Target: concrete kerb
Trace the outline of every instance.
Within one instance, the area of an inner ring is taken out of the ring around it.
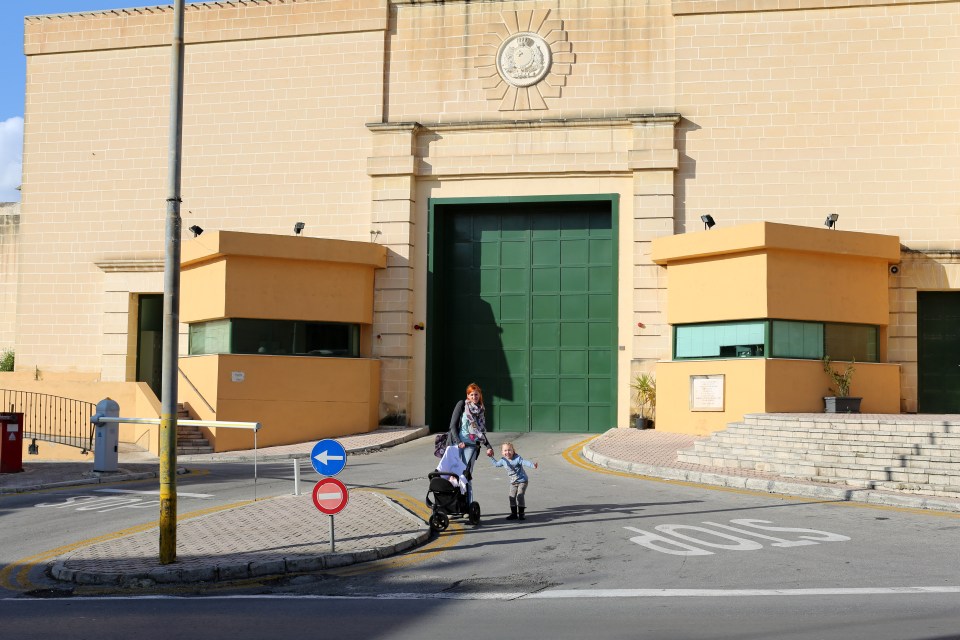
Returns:
[[[783,495],[847,502],[857,502],[876,505],[956,512],[960,512],[960,502],[939,499],[933,496],[891,493],[877,490],[792,482],[787,481],[727,475],[668,467],[663,467],[611,458],[591,450],[589,443],[582,448],[583,457],[598,466],[635,475],[651,477]]]
[[[110,483],[121,481],[132,481],[158,477],[158,472],[117,473],[107,472],[91,472],[95,477],[85,478],[54,482],[47,482],[39,484],[10,487],[0,487],[0,494],[13,494],[65,487]],[[186,473],[185,469],[178,469],[178,474]]]

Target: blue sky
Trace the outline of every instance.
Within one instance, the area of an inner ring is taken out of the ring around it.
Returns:
[[[0,76],[3,80],[4,91],[0,91],[0,202],[20,201],[19,192],[15,189],[20,184],[22,153],[25,69],[25,57],[23,53],[23,18],[27,15],[55,14],[142,6],[173,5],[173,0],[152,2],[140,0],[0,0]]]

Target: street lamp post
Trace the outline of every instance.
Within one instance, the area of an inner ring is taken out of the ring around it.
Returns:
[[[160,432],[160,497],[159,534],[160,564],[170,564],[176,561],[176,529],[177,507],[176,482],[176,443],[178,384],[180,252],[181,219],[180,214],[184,50],[184,0],[174,0],[174,23],[171,90],[170,131],[168,157],[168,172],[169,188],[166,204],[163,333]]]

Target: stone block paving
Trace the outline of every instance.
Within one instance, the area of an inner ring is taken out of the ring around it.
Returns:
[[[330,543],[330,516],[317,511],[310,496],[285,496],[267,499],[179,522],[177,526],[177,563],[162,566],[159,561],[159,532],[157,528],[83,547],[52,561],[51,573],[56,578],[81,584],[132,586],[154,583],[192,582],[242,579],[266,575],[318,570],[387,557],[425,542],[431,533],[423,521],[380,494],[363,491],[353,491],[344,510],[334,516],[334,552]]]
[[[612,429],[587,445],[590,452],[607,458],[633,463],[638,473],[644,464],[652,468],[666,468],[703,473],[711,473],[748,478],[756,478],[777,479],[778,475],[740,468],[716,467],[679,462],[676,455],[679,450],[691,448],[697,440],[704,439],[689,435],[660,432],[654,430]]]

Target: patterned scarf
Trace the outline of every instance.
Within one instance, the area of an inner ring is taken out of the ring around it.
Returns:
[[[467,416],[471,429],[475,429],[478,433],[478,440],[482,440],[485,433],[485,418],[483,406],[467,401],[465,404],[465,415]]]

